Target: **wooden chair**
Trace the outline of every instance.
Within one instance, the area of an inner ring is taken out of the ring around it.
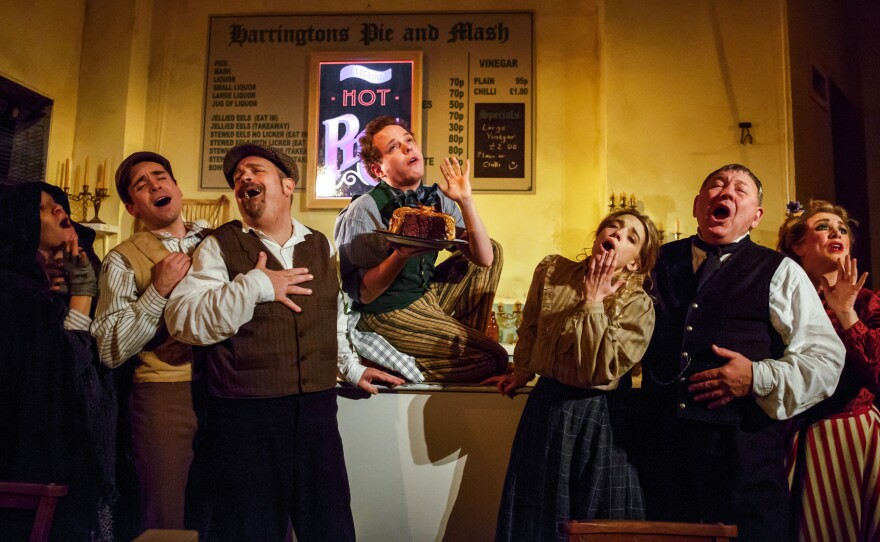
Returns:
[[[0,481],[0,508],[29,509],[36,510],[35,516],[29,540],[33,542],[44,542],[48,540],[54,515],[59,499],[68,493],[68,485],[46,484]]]
[[[229,209],[229,200],[227,196],[223,195],[216,199],[183,199],[181,214],[185,222],[191,222],[202,221],[207,223],[207,227],[211,228],[215,228],[223,224],[228,221]],[[143,224],[139,219],[135,219],[133,226],[133,233],[141,232],[146,230]]]
[[[198,532],[190,530],[149,529],[137,537],[133,542],[199,542]]]
[[[643,521],[621,520],[596,520],[592,521],[574,521],[561,525],[562,531],[568,534],[570,542],[586,542],[590,541],[613,542],[671,542],[675,541],[696,542],[726,542],[737,537],[738,531],[736,525]]]

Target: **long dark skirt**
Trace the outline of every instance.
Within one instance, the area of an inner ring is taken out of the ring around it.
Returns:
[[[496,536],[496,541],[563,541],[567,539],[559,530],[559,525],[571,520],[608,519],[644,519],[643,497],[635,468],[629,463],[625,451],[614,441],[606,393],[565,386],[549,378],[540,378],[527,400],[513,444],[500,507]]]

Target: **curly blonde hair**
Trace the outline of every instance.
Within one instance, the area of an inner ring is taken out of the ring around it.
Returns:
[[[858,226],[858,222],[851,218],[847,210],[843,207],[825,200],[810,200],[805,211],[799,216],[788,217],[779,228],[776,250],[791,258],[799,264],[801,263],[800,257],[795,254],[793,248],[804,240],[807,230],[807,222],[809,218],[823,212],[835,215],[848,225],[848,235],[850,242],[850,250],[855,245],[855,239],[853,230]]]

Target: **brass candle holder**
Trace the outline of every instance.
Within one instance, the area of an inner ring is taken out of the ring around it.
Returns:
[[[107,188],[96,188],[95,193],[90,192],[88,184],[84,184],[81,191],[77,194],[68,194],[69,187],[63,187],[64,192],[68,195],[69,200],[75,202],[80,202],[82,211],[81,215],[84,222],[91,223],[104,223],[98,216],[102,200],[106,199],[109,195]],[[94,215],[91,220],[87,220],[88,209],[90,202],[94,208]]]
[[[90,192],[89,179],[89,157],[86,155],[85,164],[82,170],[83,174],[83,184],[79,192],[70,194],[71,185],[75,188],[79,183],[79,166],[75,170],[75,174],[72,183],[70,172],[70,159],[68,158],[58,164],[58,177],[55,183],[60,186],[71,202],[77,202],[81,204],[81,221],[85,223],[105,224],[98,216],[102,201],[110,196],[106,186],[108,171],[108,160],[104,159],[103,163],[98,163],[95,193]],[[88,221],[88,209],[90,202],[94,208],[94,217]],[[73,211],[73,204],[70,205]]]
[[[678,240],[682,237],[682,233],[680,229],[680,224],[678,219],[676,219],[675,222],[675,230],[671,232],[673,236],[674,240]]]
[[[100,207],[101,205],[101,201],[109,196],[108,190],[105,188],[97,188],[95,194],[90,198],[93,204],[94,210],[94,214],[93,218],[88,222],[92,223],[104,223],[98,216]]]
[[[613,191],[610,195],[610,199],[608,207],[610,212],[621,210],[635,210],[637,207],[637,202],[635,194],[633,192],[628,199],[626,194],[622,192],[619,195],[619,200],[615,197]]]

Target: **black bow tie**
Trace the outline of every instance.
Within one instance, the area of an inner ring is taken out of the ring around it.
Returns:
[[[706,252],[707,256],[705,260],[696,271],[697,287],[698,292],[708,280],[721,266],[721,257],[726,254],[731,254],[740,247],[745,246],[745,237],[738,242],[721,245],[713,245],[706,242],[698,236],[693,236],[693,243],[694,246]]]
[[[426,206],[435,207],[439,200],[438,192],[440,187],[435,183],[429,187],[421,184],[416,190],[408,190],[404,192],[388,185],[394,197],[395,207],[413,207]]]
[[[736,250],[746,238],[741,239],[739,242],[717,245],[710,244],[698,236],[693,236],[693,245],[702,250],[708,254],[713,254],[719,257],[725,254],[729,254]]]

